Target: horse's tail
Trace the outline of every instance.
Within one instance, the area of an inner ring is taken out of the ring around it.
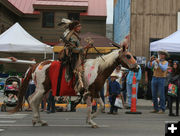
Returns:
[[[26,95],[27,88],[29,84],[29,82],[32,78],[32,71],[33,73],[32,68],[34,67],[30,67],[27,71],[24,79],[18,92],[18,99],[16,107],[11,111],[9,112],[14,113],[18,111],[19,111],[20,108],[22,108],[24,96]]]

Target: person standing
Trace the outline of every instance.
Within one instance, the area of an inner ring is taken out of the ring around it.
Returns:
[[[147,85],[146,99],[149,100],[153,99],[152,98],[151,84],[152,79],[153,75],[153,69],[148,67],[147,65],[145,68],[145,82]]]
[[[117,114],[118,108],[115,106],[114,106],[116,98],[117,97],[119,96],[120,92],[120,84],[115,80],[119,77],[114,73],[112,73],[110,77],[109,86],[109,91],[108,89],[109,93],[109,100],[111,105],[110,110],[111,111],[107,113],[109,114]]]
[[[128,73],[127,70],[124,70],[122,74],[121,83],[121,92],[123,93],[124,103],[126,103],[127,94],[127,90],[126,87],[127,89],[126,85],[126,81]]]
[[[139,69],[138,72],[129,71],[128,76],[127,74],[126,85],[127,91],[128,101],[128,105],[127,109],[130,109],[131,107],[131,102],[132,93],[133,77],[135,72],[136,82],[136,101],[137,99],[138,89],[139,81],[141,80],[142,70],[141,72],[141,68],[139,65]],[[137,58],[135,57],[134,57],[135,59]]]
[[[122,77],[122,73],[123,73],[121,70],[121,66],[119,64],[114,71],[113,73],[115,73],[118,77],[116,80],[119,84]],[[120,85],[121,85],[121,84],[120,83]]]
[[[30,105],[29,98],[35,91],[36,87],[35,82],[32,80],[30,80],[29,83],[25,97],[25,99],[27,102],[28,106],[26,110],[24,111],[32,111],[32,109]],[[32,58],[29,60],[34,61],[36,62],[35,58]],[[32,64],[28,66],[31,68],[34,64]],[[27,74],[27,73],[26,72],[26,74]]]
[[[122,89],[123,89],[122,82],[123,71],[121,69],[121,65],[118,65],[114,71],[113,73],[114,73],[119,77],[115,80],[120,84],[120,98],[122,101],[124,107],[124,97]]]
[[[175,116],[175,114],[174,114],[172,109],[173,109],[172,107],[173,101],[176,101],[176,116],[179,116],[179,95],[180,89],[179,91],[180,87],[180,68],[179,63],[178,61],[174,61],[173,64],[172,72],[169,77],[169,84],[175,84],[177,87],[177,96],[172,96],[170,95],[168,96],[169,100],[168,98],[169,104],[169,116]]]
[[[30,96],[35,92],[36,86],[33,80],[30,80],[27,90],[25,97],[26,102],[27,100],[28,108],[24,111],[32,111],[29,100],[29,96]]]
[[[167,74],[168,62],[166,60],[169,55],[167,51],[163,50],[158,52],[159,57],[157,58],[151,57],[149,63],[148,61],[148,66],[149,68],[153,68],[153,76],[151,85],[152,89],[152,97],[154,109],[151,113],[160,113],[160,114],[164,113],[166,108],[165,103],[165,82]],[[159,108],[158,103],[157,94],[159,90],[160,96],[160,106]]]
[[[166,107],[169,108],[169,101],[168,98],[169,100],[168,93],[168,86],[170,78],[172,74],[173,62],[172,60],[168,60],[168,63],[167,74],[165,82],[165,95]]]
[[[102,110],[101,109],[101,113],[105,113],[105,100],[104,91],[104,87],[103,87],[100,92],[100,96],[104,104],[104,106]],[[97,110],[97,102],[94,100],[93,99],[92,106],[92,113],[96,112]]]
[[[50,89],[49,95],[47,99],[47,113],[55,113],[56,109],[55,108],[55,99],[53,95],[52,96],[52,92]]]

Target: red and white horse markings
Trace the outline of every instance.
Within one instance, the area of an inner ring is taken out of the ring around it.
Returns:
[[[88,110],[87,117],[87,123],[91,125],[92,125],[93,128],[98,127],[96,123],[92,120],[95,114],[91,115],[92,107],[92,98],[96,98],[98,103],[100,104],[102,109],[104,104],[99,96],[99,92],[102,88],[104,84],[106,79],[107,79],[117,66],[121,64],[122,66],[132,70],[137,70],[138,66],[136,62],[132,56],[127,50],[123,51],[123,49],[119,49],[101,57],[105,58],[103,59],[99,57],[95,59],[87,59],[84,65],[84,71],[85,89],[86,87],[87,91],[85,94],[86,101]],[[39,106],[43,97],[43,95],[51,89],[51,80],[49,77],[49,69],[51,65],[52,61],[44,61],[29,68],[24,80],[24,81],[19,92],[18,100],[19,100],[17,105],[14,111],[18,111],[20,107],[21,107],[23,102],[23,98],[26,92],[26,89],[28,85],[30,79],[34,80],[36,84],[36,90],[34,94],[30,97],[30,102],[33,112],[33,118],[32,120],[33,126],[37,124],[38,123],[43,126],[43,125],[47,125],[47,122],[40,119],[40,117]]]

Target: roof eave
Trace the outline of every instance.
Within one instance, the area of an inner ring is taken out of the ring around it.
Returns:
[[[27,13],[23,14],[23,16],[21,17],[28,18],[39,18],[40,16],[40,11],[36,11],[36,10],[32,13]]]
[[[84,15],[80,14],[81,18],[81,19],[88,20],[93,20],[91,19],[100,20],[106,20],[107,16],[101,15],[91,15],[85,14],[87,15],[83,14]]]
[[[88,7],[86,6],[69,6],[55,5],[41,5],[33,4],[33,8],[39,10],[45,9],[54,10],[69,10],[84,11],[88,9]]]
[[[0,0],[0,4],[1,2],[4,6],[15,14],[19,16],[22,16],[24,14],[22,12],[9,2],[10,1],[4,0]]]

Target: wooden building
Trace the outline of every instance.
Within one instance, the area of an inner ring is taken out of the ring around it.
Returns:
[[[149,57],[149,51],[150,53],[149,46],[150,42],[159,39],[163,38],[171,34],[176,31],[177,31],[177,14],[179,10],[180,12],[180,0],[131,0],[131,11],[130,40],[131,38],[130,46],[130,50],[134,55],[138,56],[142,56]]]
[[[55,45],[59,42],[60,35],[62,34],[63,30],[58,27],[58,23],[60,22],[62,18],[67,18],[77,20],[79,20],[82,25],[82,33],[92,32],[93,33],[104,36],[106,35],[106,0],[0,0],[0,34],[2,33],[14,24],[15,22],[19,22],[22,27],[29,33],[37,39],[43,42],[48,44]],[[7,54],[0,53],[1,57],[15,56],[19,59],[29,59],[30,55],[24,54],[15,53],[10,55],[6,53]],[[18,72],[24,72],[27,66],[17,65],[15,68],[15,65],[11,65],[7,64],[6,70],[12,69]],[[43,55],[39,56],[34,54],[32,55],[37,61],[44,59]]]
[[[67,18],[76,20],[80,20],[82,27],[82,33],[91,32],[99,34],[105,37],[106,33],[106,1],[104,0],[49,0],[0,0],[0,33],[4,32],[8,28],[14,24],[15,22],[19,22],[28,32],[36,38],[43,42],[50,44],[56,44],[59,40],[60,35],[62,34],[62,30],[58,26],[58,24],[62,18]]]

